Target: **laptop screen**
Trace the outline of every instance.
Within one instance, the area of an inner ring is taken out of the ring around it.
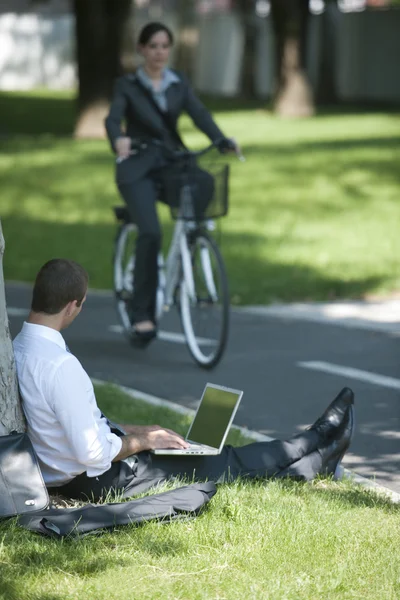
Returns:
[[[229,428],[232,422],[242,395],[241,391],[231,389],[207,384],[197,412],[187,435],[187,439],[191,441],[207,445],[218,449],[224,441]]]

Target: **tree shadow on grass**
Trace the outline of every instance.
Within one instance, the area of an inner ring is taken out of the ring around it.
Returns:
[[[112,552],[108,552],[106,557],[102,544],[98,546],[90,540],[64,540],[63,542],[46,539],[30,532],[21,530],[12,522],[3,522],[0,529],[2,541],[3,556],[8,558],[1,566],[0,596],[7,600],[21,600],[28,597],[40,598],[44,600],[58,600],[63,597],[62,594],[53,594],[49,593],[34,595],[27,591],[32,583],[36,578],[45,576],[45,573],[62,576],[63,573],[80,577],[93,577],[110,569],[120,567],[127,560],[114,556]]]
[[[274,182],[279,180],[293,183],[294,190],[297,183],[302,187],[306,182],[311,183],[318,177],[323,176],[327,178],[336,185],[343,186],[347,201],[368,199],[362,188],[362,182],[357,180],[350,188],[344,178],[349,173],[355,170],[364,173],[369,180],[392,182],[396,185],[400,184],[400,172],[398,168],[398,161],[400,157],[400,135],[395,135],[391,137],[357,139],[315,140],[308,142],[301,142],[290,144],[274,144],[266,146],[245,146],[243,150],[248,159],[248,169],[252,168],[252,158],[258,159],[262,158],[265,165],[264,175],[261,179],[268,185],[268,179]]]
[[[39,136],[45,134],[50,134],[56,136],[71,136],[74,129],[76,113],[76,103],[74,95],[64,92],[47,92],[42,94],[23,92],[0,92],[0,113],[5,117],[0,128],[0,137],[6,137],[10,139],[15,135],[28,135]],[[237,97],[229,98],[210,95],[200,94],[202,100],[210,111],[218,118],[218,113],[238,113],[252,111],[257,111],[261,120],[264,113],[270,117],[273,113],[272,104],[267,98],[258,98],[247,100]],[[385,103],[362,103],[358,104],[342,103],[331,106],[323,106],[317,107],[317,112],[313,119],[330,116],[358,115],[379,113],[394,114],[399,113],[399,106]],[[187,129],[186,125],[182,129],[183,133]]]
[[[233,304],[261,304],[279,301],[319,300],[339,298],[360,298],[385,284],[385,275],[374,275],[348,278],[332,277],[320,270],[307,265],[282,263],[268,257],[268,245],[272,249],[283,242],[279,239],[269,240],[260,235],[229,232],[225,232],[222,241],[222,251],[227,268]],[[4,257],[4,274],[6,280],[33,281],[39,268],[50,258],[65,257],[82,263],[89,271],[90,285],[95,288],[112,289],[112,258],[116,225],[109,223],[68,223],[45,221],[14,215],[2,218],[3,231],[6,241],[6,251]],[[171,236],[172,227],[170,223],[165,229],[165,248]]]
[[[317,477],[313,482],[304,482],[298,481],[288,478],[274,481],[285,491],[290,494],[294,493],[297,497],[315,495],[324,498],[328,501],[335,500],[339,500],[341,504],[347,507],[356,509],[361,507],[370,508],[375,508],[386,511],[393,514],[400,514],[400,504],[393,503],[391,499],[384,495],[376,491],[367,489],[359,484],[354,484],[349,481],[336,481],[329,477]]]
[[[325,484],[323,478],[312,488],[314,493],[324,498],[339,500],[340,503],[350,508],[358,508],[360,507],[380,509],[392,514],[400,515],[400,504],[395,503],[388,497],[375,491],[365,489],[362,485],[358,484],[353,486],[346,485],[342,486],[328,479]]]
[[[368,204],[380,200],[375,193],[381,181],[393,186],[400,184],[400,174],[396,161],[391,159],[400,140],[398,136],[393,138],[380,138],[316,141],[266,146],[249,146],[245,149],[249,159],[245,166],[232,169],[230,219],[239,223],[244,232],[224,230],[222,241],[222,251],[227,263],[233,302],[237,304],[316,299],[359,298],[387,284],[392,285],[385,276],[370,270],[366,276],[330,277],[325,271],[303,263],[309,260],[307,244],[314,248],[316,239],[322,252],[335,252],[333,244],[342,244],[341,235],[353,235],[346,222],[361,215],[368,220]],[[5,260],[5,278],[32,281],[37,270],[50,256],[68,256],[89,266],[92,287],[111,287],[112,280],[111,269],[112,245],[116,230],[110,206],[121,202],[114,184],[112,158],[105,144],[74,145],[74,141],[60,141],[44,137],[39,139],[11,140],[15,164],[7,170],[3,182],[3,224],[7,246]],[[282,247],[294,257],[297,247],[306,250],[302,263],[284,264],[276,256],[283,256]],[[332,218],[336,240],[331,238],[325,250],[319,227],[328,224]],[[18,162],[18,152],[27,150],[49,150],[31,163],[28,155]],[[256,221],[262,225],[263,235],[248,233],[250,225]],[[172,224],[168,223],[164,228],[165,248],[171,235]],[[369,151],[361,159],[359,153],[363,148]],[[385,210],[395,215],[390,204]],[[7,152],[8,142],[0,145]],[[44,211],[51,212],[46,222]],[[322,191],[317,185],[322,177]],[[346,260],[342,253],[338,260]]]
[[[385,276],[377,275],[344,279],[332,277],[312,267],[298,264],[283,264],[267,257],[263,259],[260,255],[267,247],[280,242],[267,240],[261,235],[226,232],[223,237],[222,250],[227,268],[232,300],[233,304],[252,303],[266,303],[279,301],[314,300],[341,298],[360,298],[376,289],[385,282]],[[88,268],[91,287],[112,289],[112,265],[113,245],[116,228],[113,224],[66,223],[32,220],[18,216],[10,216],[2,219],[3,232],[6,240],[6,250],[4,258],[4,269],[5,279],[14,280],[33,281],[39,268],[48,260],[55,257],[66,257],[79,262]],[[166,228],[165,241],[166,246],[171,234],[171,225]]]
[[[21,600],[27,596],[45,600],[61,600],[62,594],[41,593],[25,592],[36,579],[52,575],[63,575],[74,576],[83,580],[94,578],[100,574],[133,564],[129,557],[112,551],[117,545],[116,537],[121,535],[131,543],[133,530],[135,537],[140,536],[139,546],[141,550],[146,550],[153,556],[175,556],[185,552],[187,546],[178,539],[169,539],[168,542],[157,536],[153,529],[147,529],[146,522],[117,527],[114,531],[105,532],[100,539],[96,536],[73,538],[66,538],[61,541],[49,539],[19,528],[14,519],[1,522],[0,531],[2,539],[2,549],[4,560],[1,565],[0,597],[6,600]]]
[[[58,136],[68,136],[72,135],[74,128],[76,106],[74,98],[68,97],[65,93],[41,96],[27,93],[11,93],[1,92],[0,97],[0,113],[3,117],[0,129],[0,136],[9,138],[17,134],[32,135],[52,134]]]

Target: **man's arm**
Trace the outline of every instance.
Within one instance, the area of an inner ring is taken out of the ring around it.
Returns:
[[[97,412],[101,415],[96,404],[92,383],[77,359],[70,354],[67,359],[59,366],[51,384],[48,395],[59,424],[63,431],[71,452],[79,463],[85,467],[88,472],[92,468],[98,470],[107,470],[116,454],[120,451],[122,443],[121,438],[111,432],[109,427],[101,429],[101,419],[96,416]]]
[[[114,463],[133,454],[148,450],[164,448],[183,449],[188,447],[187,442],[178,434],[171,430],[162,428],[157,425],[145,426],[123,425],[122,427],[128,432],[127,435],[121,437],[122,445],[121,450],[113,460]]]

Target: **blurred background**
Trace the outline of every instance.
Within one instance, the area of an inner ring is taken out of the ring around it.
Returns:
[[[111,287],[110,256],[115,227],[110,207],[119,201],[113,178],[113,160],[104,136],[103,118],[107,112],[115,78],[121,73],[134,70],[141,61],[135,49],[135,35],[146,22],[159,19],[170,26],[176,37],[171,65],[186,72],[194,86],[226,134],[237,138],[249,160],[243,165],[232,164],[230,216],[225,220],[223,248],[230,274],[233,303],[242,304],[314,299],[353,298],[396,293],[400,287],[398,226],[400,222],[399,194],[400,84],[398,61],[400,54],[400,0],[0,0],[0,167],[3,184],[0,210],[7,247],[5,258],[5,278],[31,281],[42,262],[57,254],[81,260],[89,269],[93,287]],[[179,125],[189,146],[199,146],[205,141],[185,117]],[[167,240],[171,229],[167,214],[161,210]]]
[[[282,75],[282,67],[286,66],[286,75],[295,77],[297,71],[304,68],[307,80],[302,86],[309,85],[314,99],[301,86],[301,82],[293,81],[293,97],[281,101],[276,108],[281,114],[302,115],[313,111],[313,103],[366,102],[400,103],[400,79],[398,75],[398,60],[400,49],[400,3],[393,0],[193,0],[3,0],[0,4],[0,90],[76,89],[79,83],[81,94],[89,98],[109,94],[110,81],[122,70],[132,70],[137,66],[139,57],[135,52],[135,34],[149,20],[162,20],[173,30],[177,40],[172,59],[172,66],[186,71],[198,91],[216,96],[272,99],[279,94],[277,76]]]

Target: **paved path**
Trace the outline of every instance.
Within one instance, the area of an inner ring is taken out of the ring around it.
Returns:
[[[66,340],[92,377],[111,381],[194,408],[207,381],[243,389],[244,395],[235,423],[261,432],[272,437],[285,437],[305,427],[315,419],[343,386],[350,386],[356,394],[356,436],[343,464],[362,475],[373,478],[380,484],[400,493],[400,302],[368,305],[346,304],[257,307],[234,311],[228,350],[221,364],[211,372],[202,371],[193,362],[179,336],[180,328],[175,315],[168,315],[162,323],[165,339],[155,342],[144,351],[132,349],[119,332],[111,294],[94,293],[89,296],[80,317],[65,333]],[[30,301],[30,286],[8,284],[6,288],[12,334],[18,332]]]

